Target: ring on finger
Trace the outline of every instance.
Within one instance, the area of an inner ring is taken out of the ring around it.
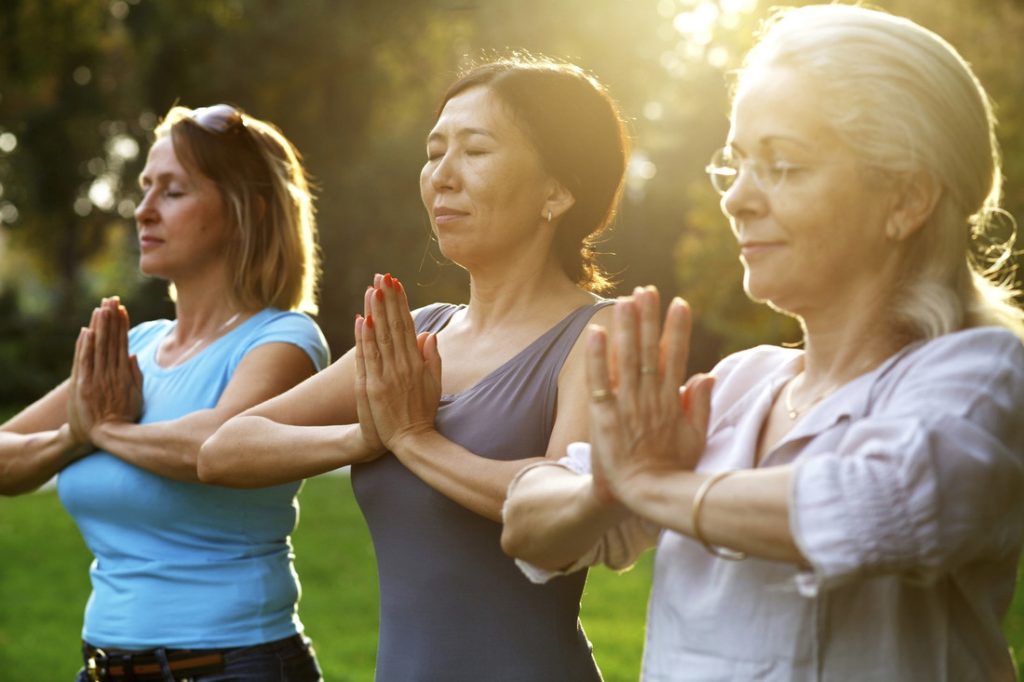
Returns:
[[[593,402],[602,402],[611,399],[612,395],[611,391],[603,388],[591,390],[591,398]]]

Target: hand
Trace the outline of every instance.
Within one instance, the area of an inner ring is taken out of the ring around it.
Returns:
[[[71,376],[68,406],[68,423],[75,442],[94,442],[96,426],[106,422],[135,422],[141,414],[143,380],[135,357],[128,355],[127,333],[130,325],[127,312],[116,297],[104,300],[93,312],[89,328],[82,329],[78,338]]]
[[[710,399],[713,377],[695,374],[681,389],[688,356],[691,319],[688,305],[680,299],[674,299],[667,313],[664,331],[659,335],[657,291],[652,288],[636,291],[633,298],[620,300],[615,308],[614,353],[610,368],[605,329],[592,325],[587,345],[588,386],[591,392],[590,426],[595,478],[595,492],[600,498],[602,485],[616,498],[627,504],[648,489],[650,481],[669,472],[693,469],[703,451],[710,412]]]
[[[365,320],[357,320],[358,337],[357,348],[357,378],[362,373],[365,390],[361,398],[365,403],[357,406],[361,413],[368,408],[376,435],[386,448],[397,454],[401,440],[434,429],[434,420],[440,399],[441,375],[441,361],[435,335],[426,333],[416,334],[404,289],[399,281],[389,275],[376,275],[373,287],[368,288],[364,298]],[[361,415],[360,424],[365,423]]]

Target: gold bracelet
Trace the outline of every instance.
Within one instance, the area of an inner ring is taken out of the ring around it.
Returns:
[[[735,472],[735,470],[726,470],[713,473],[701,483],[693,499],[691,517],[691,522],[694,538],[700,542],[708,553],[719,558],[734,561],[746,559],[746,553],[712,545],[706,539],[700,529],[700,514],[706,495],[714,485]]]

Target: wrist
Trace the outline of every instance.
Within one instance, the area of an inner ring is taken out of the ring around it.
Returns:
[[[384,443],[386,448],[400,458],[411,455],[423,449],[423,443],[431,437],[436,432],[432,424],[420,424],[403,429],[393,434],[389,440]]]
[[[63,464],[67,464],[85,455],[92,451],[94,447],[90,440],[73,430],[68,423],[64,423],[57,431],[57,441],[62,454]]]

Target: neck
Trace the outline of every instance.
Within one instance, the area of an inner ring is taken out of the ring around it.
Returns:
[[[537,319],[543,319],[550,316],[564,316],[566,308],[577,307],[591,301],[595,298],[571,281],[553,257],[540,262],[512,264],[508,267],[470,268],[470,300],[466,320],[475,327],[482,328],[500,325],[509,320],[516,320],[526,316]]]
[[[242,312],[227,296],[226,278],[221,271],[214,276],[174,281],[177,295],[175,304],[176,322],[174,336],[180,342],[217,335],[242,317]]]

